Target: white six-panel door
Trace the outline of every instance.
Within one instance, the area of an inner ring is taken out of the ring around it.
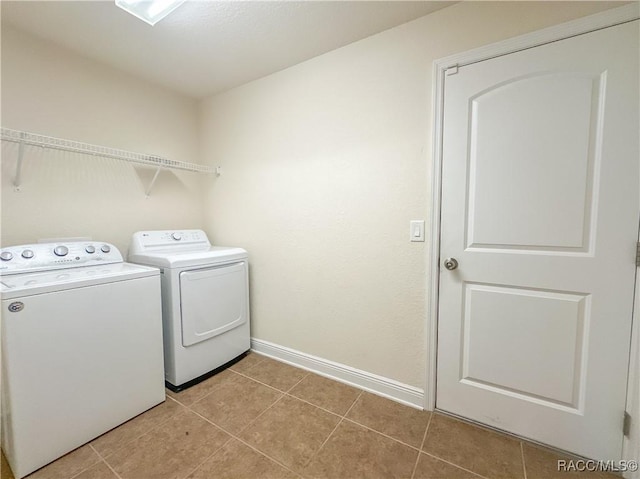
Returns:
[[[638,63],[639,21],[635,21],[462,67],[445,79],[444,98],[439,316],[438,321],[437,408],[592,458],[620,459],[635,275],[635,249],[638,233],[640,194]],[[448,270],[443,265],[448,257],[458,260],[458,269]]]

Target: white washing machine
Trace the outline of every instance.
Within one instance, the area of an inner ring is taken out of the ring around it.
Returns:
[[[61,244],[37,244],[3,248],[0,252],[0,295],[2,307],[2,447],[16,478],[21,478],[161,402],[165,400],[163,373],[160,280],[158,269],[124,263],[119,251],[113,245],[91,242],[76,242]]]
[[[250,348],[248,277],[248,253],[241,248],[223,247],[213,247],[202,230],[182,230],[178,231],[146,231],[134,233],[127,260],[134,263],[159,267],[161,271],[165,366],[165,380],[170,389],[178,391],[193,385],[214,374],[242,357]]]

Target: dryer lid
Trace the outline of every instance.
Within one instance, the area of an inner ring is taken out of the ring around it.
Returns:
[[[208,247],[204,249],[193,249],[175,250],[170,248],[159,250],[129,254],[128,261],[135,263],[149,265],[164,268],[180,268],[228,263],[247,259],[248,255],[247,251],[241,248],[229,247]]]
[[[227,263],[240,260],[245,260],[248,256],[246,251],[240,248],[224,247],[212,247],[205,232],[201,230],[166,230],[164,231],[141,231],[133,234],[129,250],[128,261],[135,263],[155,266],[163,268],[179,268]]]

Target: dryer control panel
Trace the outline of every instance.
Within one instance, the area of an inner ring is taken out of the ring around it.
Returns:
[[[114,245],[104,242],[82,241],[80,242],[50,243],[33,244],[5,247],[0,250],[0,274],[3,275],[71,268],[75,267],[117,263],[123,262],[123,258],[120,252]]]
[[[131,244],[129,250],[129,254],[140,254],[153,251],[162,250],[206,249],[212,246],[205,232],[201,230],[168,230],[166,231],[144,231],[138,232],[133,235]]]

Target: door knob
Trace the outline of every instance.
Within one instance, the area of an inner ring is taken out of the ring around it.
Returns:
[[[455,270],[458,266],[458,261],[454,258],[446,258],[444,261],[444,265],[447,270]]]

